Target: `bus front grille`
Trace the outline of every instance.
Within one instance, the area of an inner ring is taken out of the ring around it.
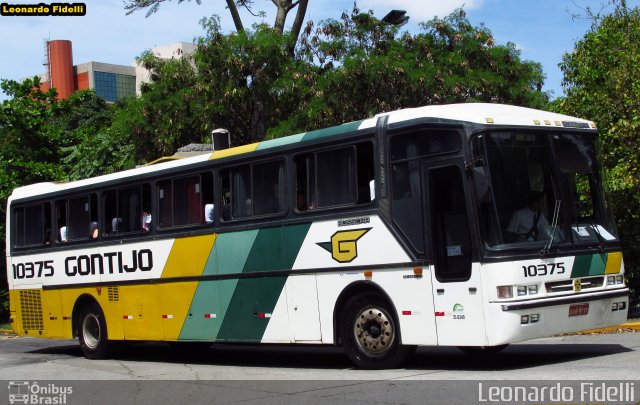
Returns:
[[[22,290],[19,292],[20,302],[20,306],[23,329],[26,331],[32,331],[36,330],[41,331],[43,330],[43,318],[42,313],[41,290]]]
[[[547,293],[556,293],[563,292],[574,291],[574,279],[570,279],[554,282],[549,282],[545,283],[545,286]],[[580,289],[582,290],[595,288],[602,287],[604,283],[604,276],[599,276],[597,277],[588,277],[580,279]]]

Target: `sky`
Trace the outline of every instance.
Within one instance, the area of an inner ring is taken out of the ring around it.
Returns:
[[[126,16],[123,0],[87,0],[87,15],[79,17],[58,17],[52,16],[32,17],[0,16],[0,79],[20,80],[44,72],[44,40],[72,40],[74,65],[93,61],[131,66],[137,56],[149,49],[178,42],[190,42],[205,33],[198,22],[203,18],[216,14],[220,16],[222,28],[226,33],[235,30],[224,0],[202,0],[199,6],[196,0],[165,0],[157,13],[147,17],[145,9]],[[550,91],[553,97],[563,96],[562,74],[558,66],[564,54],[572,51],[574,45],[592,26],[588,18],[574,18],[576,14],[586,16],[585,8],[589,7],[595,11],[613,9],[607,0],[359,0],[358,7],[362,10],[372,10],[379,19],[393,9],[406,10],[410,20],[401,30],[416,33],[421,31],[420,22],[445,16],[455,9],[463,6],[472,25],[484,24],[492,33],[497,44],[513,42],[520,51],[523,59],[541,63],[546,77],[544,91]],[[330,18],[338,19],[343,11],[351,11],[353,0],[309,0],[307,19],[316,22]],[[254,9],[266,11],[265,23],[273,24],[276,9],[271,0],[254,0]],[[31,4],[54,2],[49,0],[19,0],[5,2],[9,4]],[[253,17],[242,9],[245,27],[262,19]],[[632,7],[640,5],[640,0],[628,0],[627,4]],[[7,100],[6,94],[0,94],[0,100]],[[293,11],[287,22],[293,22]]]

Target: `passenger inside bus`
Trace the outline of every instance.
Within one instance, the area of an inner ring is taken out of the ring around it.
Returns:
[[[544,235],[544,231],[549,228],[549,223],[545,215],[542,211],[544,207],[545,195],[543,191],[530,191],[528,206],[514,212],[506,229],[508,241],[512,242],[523,241],[536,241]]]
[[[92,221],[89,225],[89,239],[97,239],[99,231],[98,230],[98,224],[96,221]]]
[[[144,232],[148,232],[151,228],[151,223],[152,217],[148,210],[143,210],[142,213],[141,217],[142,225],[142,229]]]
[[[205,221],[208,225],[214,222],[214,205],[213,203],[209,203],[204,205],[204,215]]]

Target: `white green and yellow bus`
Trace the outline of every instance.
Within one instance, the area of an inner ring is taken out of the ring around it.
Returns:
[[[456,346],[471,350],[498,350],[513,342],[624,323],[628,304],[620,242],[607,207],[597,155],[598,131],[590,121],[548,112],[498,104],[459,104],[406,109],[351,123],[74,182],[34,184],[14,190],[7,209],[7,260],[12,326],[20,336],[78,339],[86,358],[104,358],[121,341],[165,341],[177,344],[226,342],[343,345],[350,359],[360,368],[395,368],[416,346]]]

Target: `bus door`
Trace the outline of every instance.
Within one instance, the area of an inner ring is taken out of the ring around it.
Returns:
[[[469,192],[465,189],[464,176],[464,168],[461,161],[448,160],[444,162],[425,162],[422,166],[422,173],[427,232],[427,244],[426,251],[432,259],[432,280],[436,326],[439,345],[484,345],[486,340],[485,336],[483,314],[483,305],[479,263],[473,263],[472,258],[473,249],[470,222],[470,207]]]

